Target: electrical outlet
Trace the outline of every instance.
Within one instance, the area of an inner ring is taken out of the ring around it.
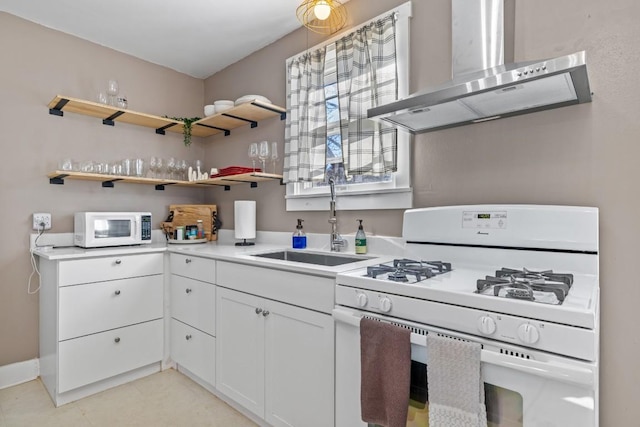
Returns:
[[[42,224],[44,224],[44,230],[50,230],[52,225],[51,217],[51,213],[33,213],[33,229],[38,231],[42,230]]]

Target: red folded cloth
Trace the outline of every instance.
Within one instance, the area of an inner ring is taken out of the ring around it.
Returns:
[[[361,365],[361,413],[363,421],[386,427],[406,427],[410,392],[411,372],[411,354],[410,331],[404,328],[371,319],[363,318],[360,323]]]
[[[222,177],[224,176],[235,175],[254,172],[262,172],[261,168],[246,167],[238,166],[230,166],[225,168],[219,169],[218,173],[210,176],[212,178]]]

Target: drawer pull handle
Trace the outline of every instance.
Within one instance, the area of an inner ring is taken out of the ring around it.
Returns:
[[[269,315],[270,313],[268,310],[264,310],[262,313],[263,316],[265,317]]]
[[[262,309],[260,308],[256,308],[255,311],[255,313],[259,315],[261,312],[262,314]]]
[[[184,291],[188,294],[192,292],[192,289],[188,288]]]
[[[116,265],[119,265],[123,262],[119,259],[117,259],[115,262]]]
[[[121,293],[121,291],[120,290],[116,290],[115,293],[115,295],[120,295]]]
[[[116,337],[114,341],[116,342],[114,343],[119,343],[120,342],[120,338],[118,337]]]
[[[185,258],[185,263],[188,264],[192,262],[192,260],[188,258],[186,260]]]
[[[187,341],[192,339],[192,335],[186,335],[186,337],[185,337]]]

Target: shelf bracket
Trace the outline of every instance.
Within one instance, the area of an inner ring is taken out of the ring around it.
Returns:
[[[213,126],[202,124],[197,123],[199,124],[196,125],[218,130],[224,132],[224,136],[228,136],[231,134],[230,130]]]
[[[67,174],[63,174],[56,176],[49,179],[50,184],[60,185],[64,185],[64,178],[65,178],[69,175]]]
[[[177,124],[172,123],[164,126],[155,130],[155,133],[160,135],[164,135],[166,134],[165,130],[176,125]]]
[[[258,125],[257,121],[252,120],[243,118],[241,117],[225,113],[222,113],[223,116],[229,117],[234,119],[243,121],[247,122],[251,124],[251,128],[256,128]]]
[[[250,182],[250,188],[256,188],[258,187],[258,183],[256,182]]]
[[[111,180],[102,182],[102,187],[105,188],[114,188],[114,182],[120,181],[123,179],[113,179],[115,180]]]
[[[224,191],[230,191],[231,187],[229,185],[225,185],[224,187]]]
[[[252,102],[251,104],[254,106],[262,108],[276,113],[280,115],[280,120],[285,120],[286,118],[286,112],[283,112],[277,109],[267,106]]]
[[[107,118],[102,120],[103,125],[114,126],[115,124],[114,119],[115,119],[121,115],[124,114],[124,111],[118,111]]]
[[[49,110],[49,114],[59,116],[61,117],[65,114],[62,110],[64,107],[69,101],[70,100],[62,98],[59,102],[58,102],[54,108],[50,108]]]
[[[171,183],[167,183],[159,184],[155,185],[155,190],[160,191],[164,191],[166,186],[173,185],[177,183],[169,182]]]

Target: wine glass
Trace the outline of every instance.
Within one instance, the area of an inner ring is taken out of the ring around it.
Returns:
[[[253,166],[253,171],[255,174],[255,164],[256,160],[258,157],[258,144],[255,142],[249,145],[248,155],[252,162]]]
[[[119,88],[118,81],[114,79],[110,79],[109,81],[108,79],[107,92],[108,96],[109,94],[109,103],[112,107],[116,105],[116,98],[114,98],[118,95],[119,91]]]
[[[158,162],[158,158],[153,156],[150,159],[149,166],[149,170],[151,173],[151,177],[153,178],[157,178],[157,174],[158,170],[157,168]]]
[[[261,141],[259,144],[258,153],[258,157],[262,163],[262,172],[265,172],[265,163],[268,158],[269,158],[270,152],[269,145],[268,141]]]
[[[165,162],[163,158],[157,156],[156,161],[156,171],[158,175],[158,178],[163,179],[165,178]]]
[[[187,181],[188,181],[188,177],[186,176],[188,168],[188,165],[186,160],[182,160],[178,162],[179,173],[180,179]]]
[[[174,179],[174,173],[176,170],[176,160],[174,157],[170,157],[167,161],[166,168],[169,178],[170,179]]]
[[[276,165],[277,161],[279,158],[278,150],[278,146],[277,142],[272,142],[271,145],[271,153],[270,158],[273,164],[273,172],[275,175],[276,171]]]

